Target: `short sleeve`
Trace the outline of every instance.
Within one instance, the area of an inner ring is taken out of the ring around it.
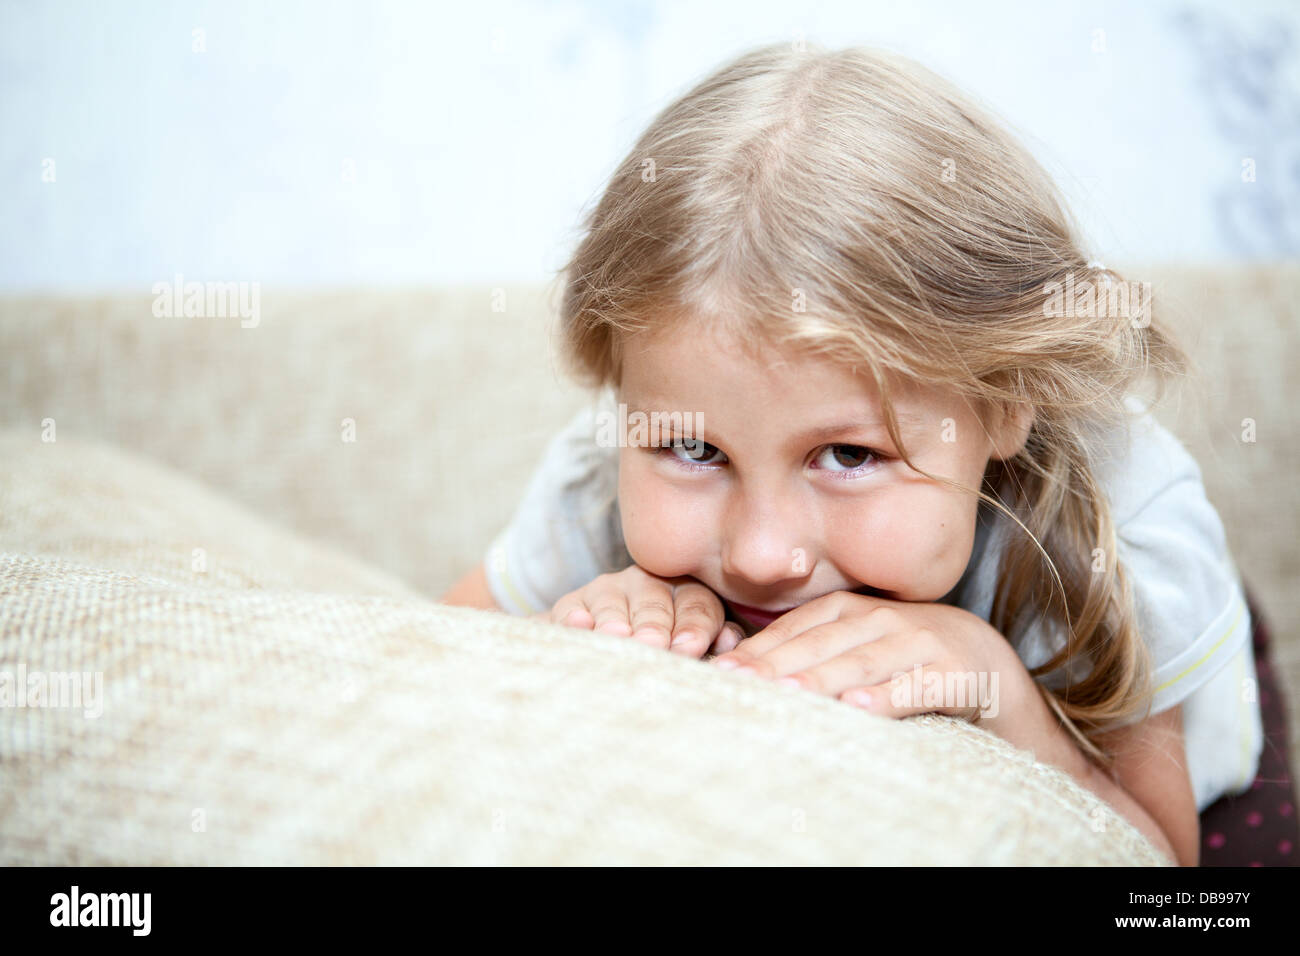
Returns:
[[[1173,467],[1149,470],[1148,497],[1131,514],[1117,508],[1117,553],[1133,592],[1138,628],[1151,650],[1155,667],[1152,714],[1165,711],[1187,698],[1231,662],[1250,638],[1252,624],[1237,570],[1229,552],[1221,519],[1206,495],[1196,461],[1162,428],[1158,434],[1147,429],[1137,438],[1159,444],[1159,455]]]
[[[499,607],[519,616],[546,611],[563,595],[586,584],[601,574],[626,567],[632,563],[623,544],[617,503],[618,449],[597,442],[599,417],[608,409],[609,395],[606,391],[583,407],[552,437],[508,525],[491,541],[484,564],[489,588]]]
[[[1227,548],[1221,519],[1205,495],[1198,468],[1191,462],[1138,513],[1117,528],[1119,555],[1133,588],[1138,630],[1151,648],[1155,667],[1151,716],[1183,704],[1184,748],[1199,812],[1224,794],[1244,792],[1256,773],[1264,741],[1251,642],[1253,624],[1237,568]]]
[[[1187,482],[1172,488],[1152,505],[1140,518],[1117,530],[1119,555],[1132,586],[1139,630],[1151,649],[1156,669],[1152,713],[1163,711],[1185,699],[1232,659],[1249,637],[1251,622],[1235,570],[1222,548],[1222,529],[1214,510],[1206,501],[1198,483]]]

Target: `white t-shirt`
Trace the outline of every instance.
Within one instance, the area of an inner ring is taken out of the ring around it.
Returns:
[[[1094,462],[1094,473],[1109,498],[1122,561],[1134,592],[1139,630],[1150,646],[1156,670],[1151,716],[1182,703],[1187,760],[1199,812],[1223,795],[1244,792],[1257,772],[1263,737],[1251,638],[1252,622],[1218,514],[1206,498],[1199,466],[1177,439],[1131,398],[1130,408],[1143,413],[1127,435],[1115,435],[1105,460]],[[494,538],[485,560],[489,588],[500,607],[521,616],[549,609],[560,597],[607,572],[621,570],[633,564],[624,544],[617,500],[618,448],[597,443],[597,425],[617,407],[608,388],[590,400],[550,442],[509,524]],[[949,599],[987,621],[991,611],[998,561],[1007,534],[1020,528],[981,502],[971,562]],[[1037,626],[1024,634],[1015,649],[1028,669],[1043,663],[1064,642],[1058,629],[1049,640]],[[1061,688],[1065,674],[1061,669],[1038,678],[1050,687]],[[1087,661],[1077,661],[1071,670],[1086,674]]]

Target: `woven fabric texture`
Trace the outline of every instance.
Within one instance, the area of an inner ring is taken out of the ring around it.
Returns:
[[[892,722],[820,696],[734,675],[620,638],[430,602],[390,577],[272,525],[182,474],[101,443],[62,438],[44,444],[27,431],[0,433],[0,671],[21,694],[0,710],[0,864],[974,864],[1169,865],[1137,830],[1065,775],[977,727],[937,714]]]

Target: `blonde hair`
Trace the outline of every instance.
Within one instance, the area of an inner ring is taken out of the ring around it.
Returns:
[[[564,269],[560,312],[561,357],[570,375],[593,388],[619,384],[627,339],[687,320],[738,334],[739,340],[833,359],[868,370],[878,385],[890,435],[906,463],[935,481],[956,484],[915,467],[903,446],[888,388],[892,377],[949,389],[986,415],[1029,405],[1035,414],[1025,445],[1013,458],[991,462],[980,496],[1026,533],[1009,537],[1002,558],[989,622],[1013,644],[1038,620],[1068,636],[1059,652],[1032,672],[1041,695],[1087,755],[1106,766],[1112,761],[1096,735],[1150,710],[1153,661],[1138,632],[1130,583],[1118,557],[1115,526],[1093,468],[1112,429],[1131,421],[1123,400],[1153,371],[1163,399],[1167,378],[1187,373],[1190,358],[1148,307],[1133,322],[1085,308],[1084,286],[1123,281],[1117,273],[1088,264],[1055,186],[1030,154],[988,114],[939,76],[903,56],[874,49],[773,44],[750,51],[720,68],[659,114],[615,171],[600,200],[584,219],[584,236]],[[1091,672],[1056,692],[1037,679],[1083,658]],[[1046,290],[1068,289],[1064,310],[1045,308]],[[1108,557],[1103,570],[1093,570],[1097,547]]]

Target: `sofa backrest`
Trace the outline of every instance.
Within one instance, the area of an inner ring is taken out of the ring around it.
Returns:
[[[263,291],[256,326],[239,318],[157,317],[152,291],[91,297],[31,296],[0,299],[0,426],[27,426],[37,442],[48,419],[56,433],[101,438],[158,458],[214,485],[276,521],[322,540],[400,576],[416,589],[435,596],[480,559],[491,537],[508,519],[549,438],[579,405],[585,393],[558,373],[552,344],[558,287],[529,285],[421,290]],[[1223,517],[1240,569],[1274,619],[1283,640],[1300,610],[1296,588],[1300,557],[1295,531],[1300,513],[1300,454],[1287,374],[1300,366],[1294,302],[1300,298],[1300,264],[1245,267],[1172,267],[1120,270],[1127,278],[1152,280],[1156,307],[1172,316],[1202,366],[1202,376],[1175,390],[1158,414],[1201,462],[1207,491]],[[1254,421],[1255,441],[1242,440],[1245,419]]]

